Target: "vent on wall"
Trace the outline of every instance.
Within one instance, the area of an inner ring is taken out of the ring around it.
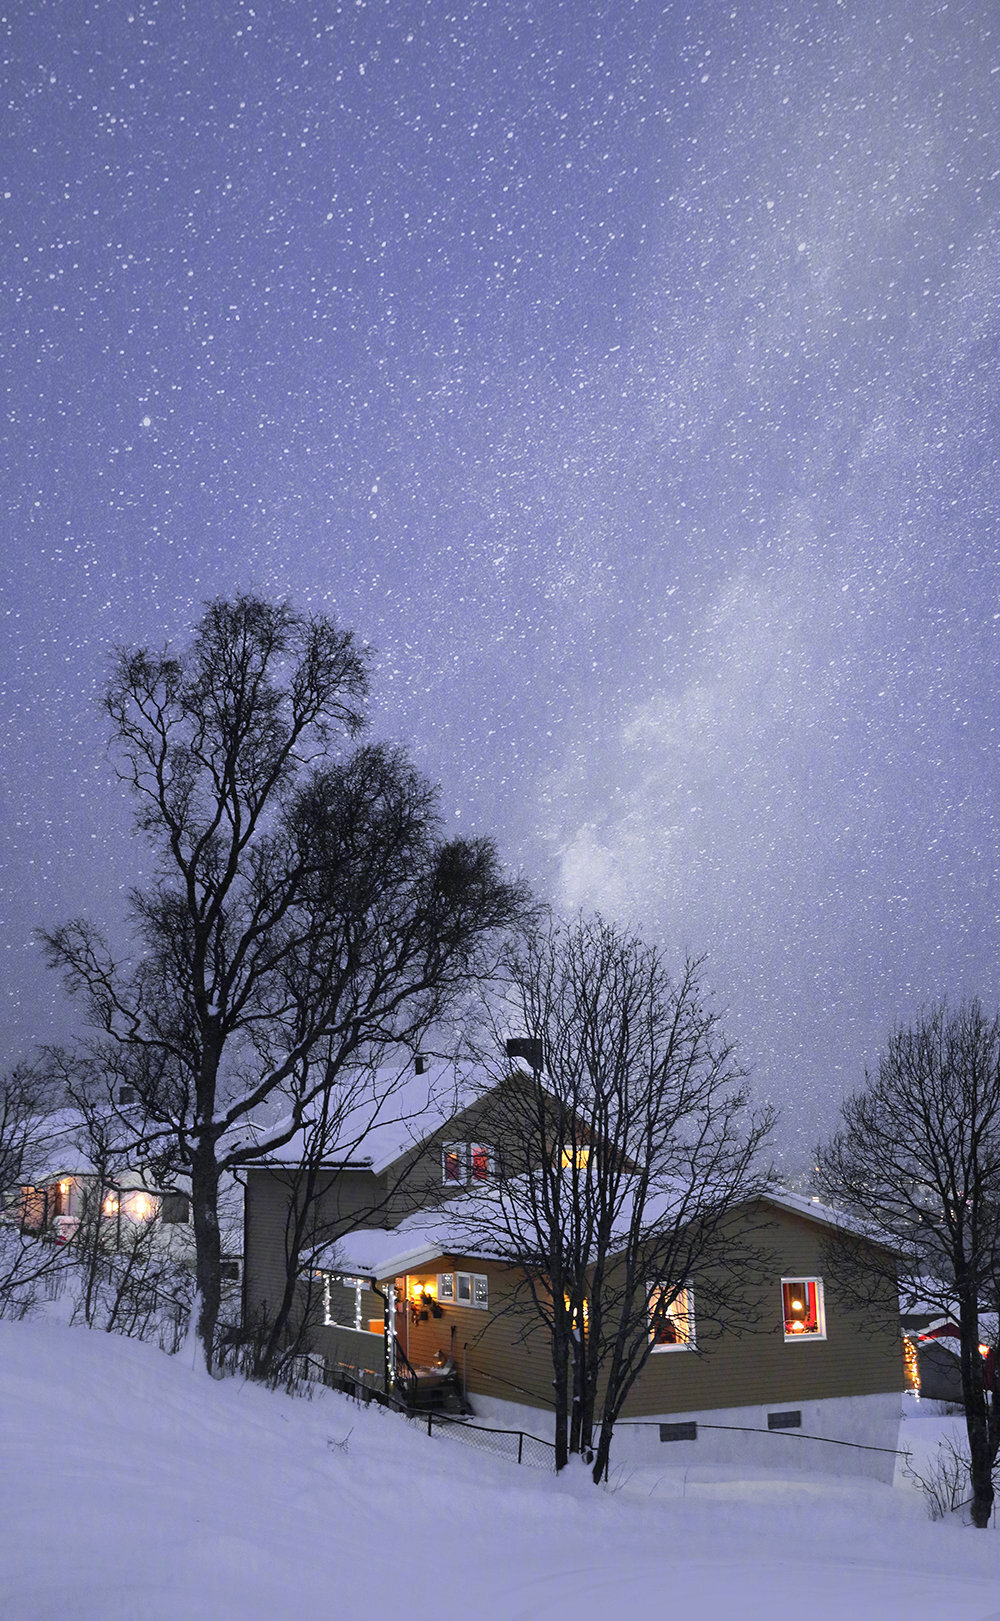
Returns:
[[[659,1424],[659,1437],[661,1442],[690,1441],[696,1440],[698,1427],[696,1421],[682,1421],[684,1422],[663,1423]]]
[[[786,1410],[767,1414],[768,1430],[781,1430],[801,1427],[802,1419],[801,1410]]]

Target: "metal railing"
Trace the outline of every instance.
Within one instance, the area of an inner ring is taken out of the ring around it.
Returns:
[[[472,1448],[503,1456],[516,1463],[549,1469],[554,1468],[555,1444],[523,1431],[501,1429],[472,1423],[435,1412],[430,1412],[426,1414],[428,1437],[432,1436],[435,1426],[459,1439]]]

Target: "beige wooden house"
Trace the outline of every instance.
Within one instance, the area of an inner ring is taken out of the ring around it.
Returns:
[[[447,1403],[484,1421],[550,1437],[552,1366],[545,1328],[517,1307],[519,1276],[491,1247],[480,1221],[474,1242],[462,1213],[462,1195],[491,1176],[489,1097],[463,1102],[460,1093],[451,1112],[439,1110],[374,1133],[350,1156],[323,1167],[318,1204],[321,1237],[310,1270],[313,1316],[308,1341],[333,1378],[383,1388],[390,1382],[414,1401]],[[753,1283],[750,1320],[720,1331],[700,1320],[697,1282],[683,1292],[660,1327],[615,1433],[614,1460],[714,1462],[721,1458],[892,1478],[904,1380],[897,1298],[889,1290],[880,1310],[857,1311],[839,1297],[823,1243],[840,1221],[835,1211],[778,1188],[735,1217],[763,1233],[765,1260]],[[245,1207],[245,1304],[248,1315],[265,1310],[282,1285],[287,1211],[296,1172],[293,1155],[248,1172]]]

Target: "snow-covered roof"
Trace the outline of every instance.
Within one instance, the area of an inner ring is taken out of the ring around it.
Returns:
[[[34,1185],[43,1185],[61,1178],[94,1176],[98,1174],[93,1133],[84,1114],[76,1107],[65,1107],[38,1118],[34,1141],[37,1146],[23,1172]],[[121,1113],[108,1111],[98,1117],[97,1124],[107,1152],[104,1175],[111,1174],[116,1184],[153,1188],[154,1184],[144,1176],[138,1163],[139,1153],[130,1156],[131,1136],[126,1110]],[[171,1178],[170,1185],[187,1189],[189,1178]]]
[[[442,1255],[455,1254],[483,1259],[499,1258],[482,1239],[471,1235],[468,1224],[445,1206],[439,1210],[423,1212],[407,1218],[395,1228],[363,1228],[350,1233],[317,1253],[315,1263],[320,1269],[334,1265],[338,1271],[377,1279],[390,1277],[422,1267]]]
[[[314,1259],[317,1267],[333,1266],[346,1273],[385,1279],[421,1267],[446,1253],[501,1260],[501,1251],[485,1235],[506,1229],[505,1216],[517,1223],[517,1199],[510,1200],[511,1184],[504,1190],[492,1186],[446,1201],[441,1207],[416,1213],[392,1229],[377,1227],[357,1229],[319,1251]],[[846,1219],[835,1209],[773,1187],[763,1195],[766,1202],[831,1226],[842,1227]],[[678,1194],[666,1189],[646,1202],[646,1220],[652,1223],[661,1215],[677,1214]],[[622,1209],[623,1230],[628,1225],[630,1211]],[[490,1203],[496,1203],[496,1220],[490,1221]]]
[[[468,1073],[463,1073],[454,1063],[429,1061],[421,1075],[416,1073],[411,1059],[405,1068],[387,1065],[346,1079],[350,1091],[349,1102],[323,1150],[323,1161],[333,1166],[366,1168],[379,1173],[409,1150],[418,1146],[477,1098],[481,1089]],[[288,1166],[300,1164],[316,1131],[315,1119],[295,1132],[285,1144],[262,1156],[261,1164]],[[281,1133],[282,1125],[258,1128],[258,1135],[272,1137]]]

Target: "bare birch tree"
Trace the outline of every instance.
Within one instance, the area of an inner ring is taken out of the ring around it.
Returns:
[[[1000,1015],[989,1015],[975,999],[952,1011],[943,1000],[926,1011],[911,1027],[894,1029],[874,1075],[842,1107],[842,1128],[819,1154],[820,1186],[856,1216],[871,1235],[890,1245],[894,1254],[854,1244],[848,1232],[833,1241],[841,1287],[865,1304],[893,1281],[897,1258],[902,1289],[957,1320],[974,1524],[988,1525],[994,1498],[992,1473],[1000,1444],[1000,1424],[995,1377],[989,1386],[980,1345],[990,1338],[996,1354],[996,1314],[1000,1305]]]
[[[615,1422],[660,1333],[686,1291],[697,1285],[699,1322],[731,1323],[749,1310],[745,1289],[757,1255],[733,1211],[763,1190],[758,1158],[773,1124],[770,1110],[752,1111],[743,1073],[701,988],[698,963],[689,961],[675,981],[656,948],[600,919],[582,919],[535,934],[505,961],[509,992],[496,1040],[515,1027],[528,1038],[512,1044],[522,1061],[518,1073],[497,1090],[492,1124],[498,1145],[497,1185],[469,1200],[470,1222],[489,1230],[492,1249],[521,1273],[524,1298],[545,1326],[552,1350],[557,1468],[578,1453],[592,1463],[595,1481],[605,1473]]]
[[[158,1146],[191,1177],[198,1300],[197,1330],[207,1365],[213,1367],[220,1296],[219,1178],[292,1137],[315,1098],[338,1085],[360,1055],[416,1037],[487,964],[487,946],[523,909],[522,887],[503,878],[489,839],[442,839],[435,792],[399,749],[350,743],[363,723],[369,662],[349,631],[253,596],[209,603],[190,647],[180,654],[121,649],[104,698],[125,781],[136,802],[136,824],[157,857],[154,881],[130,894],[137,952],[132,962],[117,963],[98,928],[79,919],[45,936],[50,962],[85,999],[88,1021],[126,1072],[145,1115],[147,1152]],[[245,1122],[266,1113],[281,1097],[282,1131],[251,1139]]]

